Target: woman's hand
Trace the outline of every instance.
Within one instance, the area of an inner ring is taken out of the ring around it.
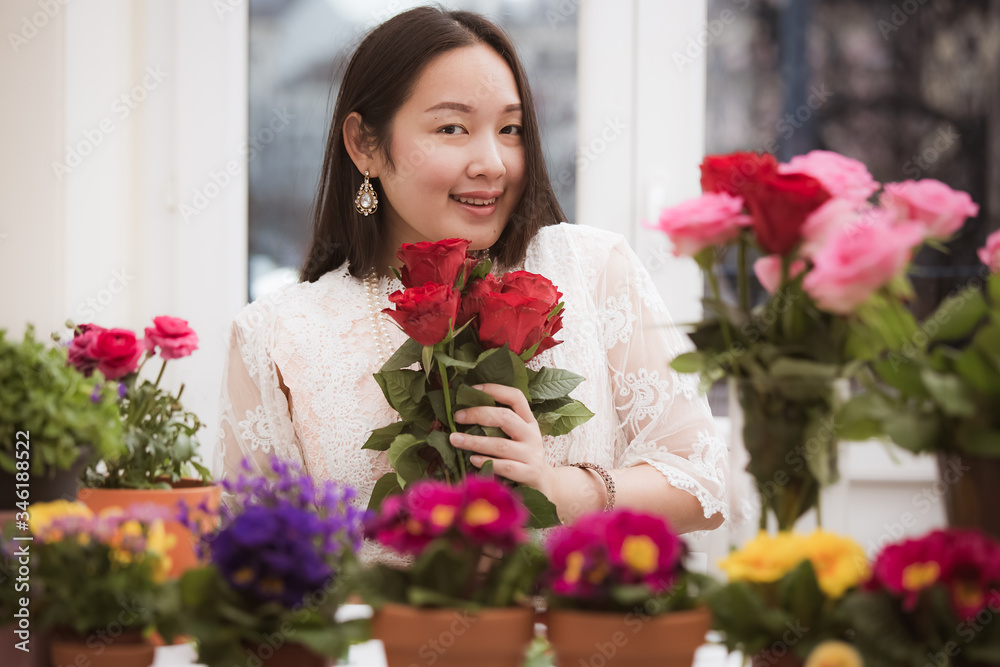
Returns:
[[[473,465],[480,467],[488,460],[493,459],[493,469],[496,474],[531,487],[550,497],[553,490],[553,468],[546,463],[541,433],[524,394],[516,388],[492,383],[473,386],[490,395],[497,403],[511,407],[493,406],[482,406],[463,409],[455,414],[456,423],[475,424],[500,428],[511,439],[455,433],[451,434],[450,441],[453,446],[478,453],[470,458]]]

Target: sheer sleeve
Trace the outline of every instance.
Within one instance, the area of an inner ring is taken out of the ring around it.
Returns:
[[[241,470],[242,460],[249,459],[254,472],[260,472],[266,467],[268,459],[273,453],[285,460],[303,463],[301,449],[291,420],[289,399],[281,389],[280,372],[268,353],[266,344],[268,325],[252,326],[253,320],[246,317],[244,312],[234,322],[229,334],[227,357],[224,364],[220,401],[220,426],[213,456],[213,473],[217,481],[235,477]]]
[[[676,356],[690,348],[690,341],[676,328],[649,274],[623,238],[611,249],[605,271],[598,278],[595,296],[604,316],[604,336],[619,428],[625,432],[616,438],[615,467],[624,468],[647,462],[663,474],[669,484],[692,494],[701,503],[706,519],[720,512],[728,520],[727,486],[728,448],[717,434],[707,400],[699,391],[696,376],[680,375],[668,366]]]

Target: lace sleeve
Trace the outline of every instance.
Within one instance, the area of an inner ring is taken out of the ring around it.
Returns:
[[[285,460],[302,463],[301,449],[291,420],[289,402],[281,389],[277,367],[267,354],[261,339],[261,327],[252,327],[238,319],[233,324],[229,335],[228,354],[224,364],[220,401],[220,426],[213,458],[213,474],[217,481],[235,477],[241,470],[242,460],[250,460],[254,472],[261,472],[272,452]]]
[[[595,297],[603,313],[605,341],[619,427],[624,433],[615,456],[615,466],[621,468],[647,462],[664,475],[668,483],[695,496],[702,505],[705,517],[709,518],[720,512],[726,520],[729,513],[726,497],[726,478],[728,470],[728,453],[726,445],[718,435],[706,398],[700,394],[695,376],[677,374],[669,365],[676,356],[690,347],[690,342],[674,325],[648,273],[622,238],[611,250],[605,272],[599,276]]]

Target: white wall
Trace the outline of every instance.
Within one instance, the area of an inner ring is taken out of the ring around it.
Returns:
[[[193,0],[164,3],[151,0],[92,0],[67,3],[18,0],[0,4],[0,27],[30,36],[0,57],[0,82],[4,89],[7,151],[0,158],[0,195],[7,206],[0,231],[0,326],[19,336],[27,322],[34,322],[42,335],[61,328],[65,319],[143,331],[157,314],[186,318],[201,337],[200,349],[189,358],[171,363],[165,380],[170,388],[186,383],[184,403],[207,424],[200,437],[210,446],[217,423],[217,403],[225,328],[246,300],[246,169],[239,149],[247,134],[246,76],[247,4]],[[196,191],[210,194],[205,207],[184,219],[182,204],[192,204]],[[219,176],[233,160],[236,176]],[[226,186],[213,190],[213,177]]]

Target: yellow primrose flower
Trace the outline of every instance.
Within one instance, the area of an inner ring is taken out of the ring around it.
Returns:
[[[78,516],[90,518],[94,515],[87,506],[79,502],[62,500],[50,501],[52,502],[34,503],[28,507],[29,521],[29,530],[36,536],[44,535],[47,528],[55,519],[67,516]],[[53,541],[60,539],[60,535],[54,533],[45,537]]]
[[[862,547],[850,538],[818,530],[806,537],[805,546],[807,556],[812,563],[821,589],[829,598],[840,598],[846,591],[867,579],[870,572],[870,567]]]
[[[177,542],[177,536],[167,533],[163,520],[157,520],[150,525],[146,543],[147,551],[157,559],[153,571],[155,581],[162,582],[167,576],[172,566],[172,558],[167,554]]]
[[[864,661],[859,652],[851,645],[841,641],[829,640],[818,644],[805,660],[805,667],[864,667]]]
[[[741,549],[733,552],[726,558],[719,562],[719,567],[726,572],[731,581],[746,581],[766,583],[777,581],[807,557],[805,538],[795,533],[783,532],[773,536],[762,531]]]

